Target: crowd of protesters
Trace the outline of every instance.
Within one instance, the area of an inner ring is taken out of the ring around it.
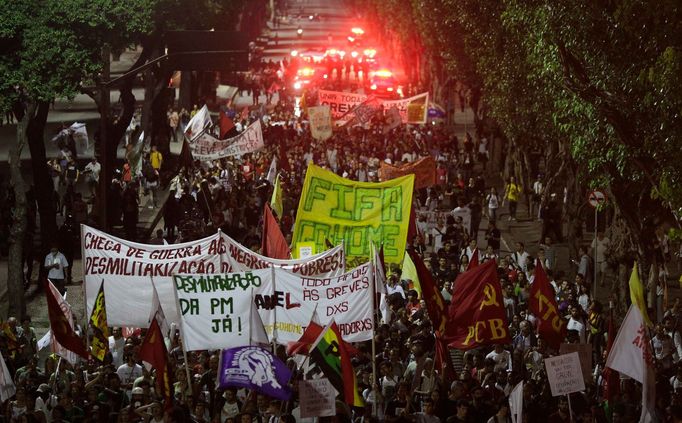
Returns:
[[[245,156],[185,164],[169,181],[161,181],[164,158],[153,146],[148,152],[135,151],[134,126],[127,136],[128,148],[124,165],[113,182],[115,195],[112,214],[129,239],[137,240],[137,217],[140,207],[162,208],[164,229],[157,232],[151,243],[176,243],[194,240],[221,230],[257,252],[261,244],[261,213],[272,192],[272,179],[267,177],[274,158],[282,179],[284,212],[280,219],[282,231],[289,242],[307,166],[311,161],[341,176],[358,181],[378,181],[381,163],[400,165],[431,155],[436,161],[436,185],[414,192],[418,232],[409,246],[421,254],[447,304],[457,289],[457,278],[475,254],[481,262],[496,261],[512,343],[505,345],[491,345],[468,351],[449,351],[454,374],[448,374],[434,364],[435,336],[422,298],[397,267],[389,267],[386,286],[392,318],[386,321],[377,316],[374,357],[369,341],[356,346],[359,352],[352,360],[366,408],[352,408],[337,400],[335,417],[318,417],[317,421],[458,422],[511,422],[508,397],[513,387],[523,379],[523,421],[535,422],[593,422],[632,422],[639,418],[640,388],[627,377],[605,390],[605,352],[608,339],[616,335],[609,327],[609,305],[591,297],[595,271],[600,281],[613,271],[607,265],[608,238],[601,233],[593,245],[582,246],[573,271],[560,271],[555,241],[562,241],[560,206],[555,194],[544,192],[539,178],[532,187],[523,187],[512,177],[502,186],[496,186],[497,169],[489,162],[489,142],[484,136],[458,138],[442,125],[402,126],[385,132],[383,116],[377,115],[369,124],[337,130],[332,138],[320,143],[311,137],[304,112],[297,116],[294,102],[284,94],[275,106],[236,110],[226,107],[235,124],[234,136],[258,118],[264,123],[265,149]],[[70,362],[53,355],[38,363],[36,333],[28,316],[21,323],[10,317],[0,334],[0,349],[17,388],[15,396],[4,404],[5,422],[273,422],[314,421],[301,418],[297,386],[304,373],[294,372],[292,401],[279,401],[251,391],[216,388],[219,351],[190,352],[185,360],[177,330],[166,340],[172,369],[173,404],[162,402],[154,374],[136,356],[146,330],[123,334],[122,328],[113,328],[104,362]],[[558,354],[537,334],[537,319],[527,309],[538,260],[542,264],[553,286],[560,314],[567,319],[567,344],[583,344],[591,346],[592,371],[584,392],[570,395],[571,411],[566,397],[552,397],[542,359]],[[652,317],[656,324],[652,343],[657,365],[657,417],[662,422],[682,422],[682,305],[677,301],[669,307],[652,298]],[[552,196],[545,209],[530,209],[528,217],[544,219],[542,242],[534,251],[526,251],[525,239],[515,240],[512,252],[502,249],[499,221],[520,219],[517,205],[524,195],[530,195],[535,206],[543,195]],[[59,158],[49,161],[56,191],[60,192],[60,211],[73,217],[78,201],[68,198],[81,174],[96,182],[100,171],[95,159],[82,170],[73,167],[75,156],[66,144]],[[198,109],[169,111],[168,120],[173,139],[181,138],[185,125]],[[266,77],[250,80],[245,90],[256,99],[271,81],[267,75],[279,69],[268,63]],[[670,244],[662,233],[657,234],[664,258],[670,259]],[[294,369],[295,363],[280,345],[274,352]],[[169,198],[161,205],[157,194],[167,184]],[[82,337],[90,332],[76,323],[77,331]],[[597,263],[590,258],[597,246]]]
[[[256,251],[260,243],[260,213],[273,188],[266,177],[274,156],[279,156],[278,171],[283,177],[284,211],[280,225],[286,237],[290,236],[307,163],[314,162],[342,176],[361,181],[377,181],[381,162],[400,165],[430,154],[437,160],[437,185],[417,191],[414,197],[415,209],[424,212],[418,220],[419,232],[411,246],[421,253],[446,301],[452,298],[458,276],[475,253],[481,261],[497,260],[512,344],[482,347],[468,352],[450,350],[455,377],[434,366],[434,336],[423,301],[397,268],[388,268],[387,289],[393,318],[376,326],[376,357],[372,357],[370,343],[359,344],[353,363],[366,407],[353,409],[338,400],[336,416],[319,418],[328,421],[511,422],[507,397],[517,382],[524,380],[524,422],[568,422],[570,413],[579,422],[635,421],[638,416],[639,389],[631,380],[623,379],[618,387],[609,387],[608,402],[604,391],[604,352],[608,336],[608,306],[591,297],[591,271],[608,272],[600,262],[595,270],[584,247],[574,272],[567,274],[556,270],[557,256],[549,236],[531,256],[520,239],[509,253],[500,248],[501,233],[496,224],[504,215],[507,220],[517,218],[515,204],[524,189],[511,180],[498,192],[491,182],[485,140],[468,137],[459,140],[439,125],[398,128],[385,134],[380,116],[369,125],[342,130],[323,143],[312,140],[304,116],[296,117],[290,104],[283,103],[260,115],[255,110],[238,123],[242,128],[258,117],[265,122],[266,149],[243,157],[200,162],[182,168],[169,182],[170,195],[163,209],[164,227],[152,242],[181,242],[197,239],[220,228]],[[191,352],[185,364],[177,331],[167,341],[173,374],[174,401],[168,409],[159,397],[154,377],[135,356],[145,330],[124,338],[120,328],[114,328],[105,362],[71,364],[53,355],[38,364],[35,332],[28,317],[20,323],[10,318],[0,336],[0,348],[18,389],[15,397],[5,403],[5,421],[91,422],[108,421],[280,422],[301,421],[298,398],[284,403],[250,391],[216,389],[218,352]],[[560,312],[569,321],[566,342],[592,345],[593,378],[586,380],[586,392],[571,395],[571,413],[565,397],[552,398],[542,360],[558,353],[536,335],[537,319],[527,310],[529,287],[534,280],[536,258],[540,260],[552,283]],[[678,326],[682,308],[678,302],[660,313],[652,342],[658,365],[660,421],[679,421],[682,386],[682,343]],[[151,150],[142,161],[152,169],[141,172],[145,187],[163,162]],[[121,184],[132,186],[129,198],[123,193],[124,222],[126,201],[138,201],[139,187],[122,172]],[[296,366],[280,345],[275,353],[292,367]],[[293,382],[294,393],[303,375],[298,371]],[[373,380],[372,361],[379,372]],[[601,248],[609,241],[600,235]]]

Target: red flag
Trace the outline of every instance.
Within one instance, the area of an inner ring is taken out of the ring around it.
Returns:
[[[56,299],[49,288],[47,280],[43,282],[43,288],[46,295],[47,305],[51,329],[54,336],[61,346],[88,360],[89,354],[82,339],[75,333],[61,309]]]
[[[547,343],[551,347],[558,350],[561,343],[566,338],[566,322],[559,314],[554,292],[543,268],[540,260],[537,259],[535,269],[535,279],[531,287],[528,308],[531,313],[538,319],[538,333]]]
[[[499,344],[507,344],[511,342],[503,301],[502,292],[497,273],[497,265],[495,260],[491,260],[473,269],[462,273],[457,278],[448,315],[449,315],[448,324],[445,328],[444,335],[450,347],[463,350],[468,350],[482,345]]]
[[[302,354],[307,355],[309,351],[310,346],[315,342],[321,333],[323,329],[323,327],[316,323],[311,321],[304,331],[299,340],[295,342],[289,342],[286,351],[288,356],[292,356],[296,354]]]
[[[311,321],[304,331],[298,341],[288,343],[286,352],[288,356],[292,356],[296,354],[308,355],[310,349],[323,331],[324,327],[313,321]],[[344,341],[344,345],[346,350],[350,356],[356,356],[359,352],[353,345]]]
[[[419,232],[417,228],[415,218],[414,205],[412,205],[410,211],[410,215],[408,224],[407,239],[407,245],[410,245],[415,237],[419,234]]]
[[[475,249],[469,262],[466,270],[468,271],[473,269],[479,265],[479,253],[478,249]]]
[[[264,256],[277,259],[289,259],[291,255],[289,247],[267,202],[264,208],[263,226],[262,237],[262,250],[261,252]]]
[[[233,120],[228,117],[224,110],[221,109],[219,113],[220,139],[224,139],[229,132],[235,127]]]
[[[440,370],[445,379],[448,384],[456,379],[456,373],[454,370],[448,351],[447,345],[442,336],[440,331],[435,331],[435,351],[434,364],[435,368]]]
[[[158,392],[162,394],[165,400],[165,404],[166,408],[172,407],[172,385],[168,362],[167,352],[163,336],[157,320],[153,318],[146,335],[141,345],[137,356],[142,360],[150,364],[156,371],[156,381]]]
[[[413,249],[407,251],[416,269],[420,284],[422,293],[422,297],[426,303],[426,307],[429,318],[431,320],[434,330],[444,333],[446,321],[445,315],[446,311],[445,302],[430,272],[426,267],[420,256]]]

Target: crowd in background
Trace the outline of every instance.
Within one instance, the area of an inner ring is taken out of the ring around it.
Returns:
[[[488,139],[468,135],[460,139],[440,124],[401,127],[385,132],[383,116],[375,116],[368,125],[337,130],[332,138],[321,143],[311,137],[305,114],[296,115],[295,104],[284,97],[274,107],[231,110],[237,133],[256,119],[263,121],[264,150],[238,157],[186,164],[167,180],[161,178],[165,158],[153,147],[146,153],[135,152],[131,139],[125,161],[113,183],[117,197],[111,203],[115,223],[123,226],[127,238],[137,240],[137,216],[141,206],[161,208],[164,228],[151,243],[176,243],[199,239],[220,229],[256,252],[260,248],[263,206],[273,191],[268,174],[274,159],[282,179],[284,206],[280,224],[289,242],[308,162],[312,162],[344,177],[360,181],[377,181],[381,164],[402,165],[430,155],[436,160],[436,184],[416,191],[413,199],[419,229],[410,246],[420,253],[447,303],[457,288],[457,278],[475,254],[481,262],[496,261],[512,343],[508,345],[485,346],[471,351],[449,351],[455,375],[448,375],[434,364],[435,336],[422,298],[397,267],[388,268],[387,289],[392,318],[376,326],[374,358],[370,342],[358,344],[353,364],[366,407],[352,409],[338,400],[336,416],[318,418],[323,421],[511,422],[507,399],[513,387],[523,379],[524,422],[545,422],[581,422],[628,422],[638,420],[641,394],[633,380],[622,378],[605,392],[604,360],[607,341],[616,334],[609,327],[609,306],[592,297],[592,283],[612,274],[607,261],[608,237],[601,233],[593,245],[582,246],[574,268],[569,272],[559,270],[555,241],[562,241],[561,204],[555,194],[542,210],[538,199],[547,194],[541,184],[526,188],[512,178],[502,183],[491,163]],[[28,317],[21,322],[9,319],[0,335],[0,347],[18,392],[4,404],[4,420],[15,422],[274,422],[311,421],[301,418],[296,382],[305,376],[298,370],[293,380],[294,398],[286,402],[243,390],[216,388],[218,352],[192,352],[185,364],[178,334],[174,331],[167,342],[173,374],[173,404],[163,404],[155,387],[155,373],[147,370],[136,356],[145,330],[124,335],[121,328],[113,328],[104,362],[70,363],[53,355],[38,363],[36,334]],[[528,311],[528,301],[538,262],[542,263],[553,287],[559,311],[569,324],[565,343],[591,345],[592,371],[584,392],[571,395],[571,412],[566,397],[552,397],[542,359],[559,354],[536,336],[538,319]],[[682,420],[682,337],[680,333],[682,306],[677,300],[668,307],[656,297],[651,304],[656,325],[652,342],[657,368],[658,417],[661,422]],[[93,190],[100,171],[95,159],[83,169],[74,168],[75,155],[67,145],[50,164],[61,212],[69,215],[72,229],[86,218],[79,215],[78,193],[73,193],[73,184],[84,176]],[[541,247],[527,252],[525,244],[535,240],[516,239],[511,251],[504,251],[499,220],[544,219]],[[184,127],[197,109],[168,111],[172,137],[181,138]],[[522,217],[516,206],[528,194],[535,209]],[[279,345],[275,353],[294,369],[295,363]],[[270,81],[265,79],[248,88],[252,95],[260,92]],[[162,205],[157,194],[168,187],[168,199]],[[77,331],[84,337],[88,331],[77,324]],[[373,378],[372,363],[377,363],[378,374]],[[590,258],[597,247],[597,263]],[[669,251],[661,254],[670,261]]]

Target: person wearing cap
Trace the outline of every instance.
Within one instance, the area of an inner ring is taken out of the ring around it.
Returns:
[[[142,406],[145,405],[144,396],[144,391],[142,387],[135,387],[131,389],[131,397],[130,402],[132,406],[136,409],[137,409]]]

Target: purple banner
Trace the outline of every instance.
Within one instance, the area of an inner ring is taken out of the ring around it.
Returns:
[[[251,346],[246,346],[223,350],[221,356],[219,383],[219,388],[236,387],[244,387],[280,400],[287,400],[292,396],[288,383],[292,373],[283,362],[261,347]]]

